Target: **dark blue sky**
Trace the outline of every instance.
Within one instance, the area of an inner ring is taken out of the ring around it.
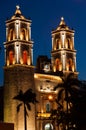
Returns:
[[[0,5],[0,44],[1,48],[0,55],[0,85],[3,85],[3,75],[4,57],[4,51],[3,42],[7,41],[5,40],[5,23],[6,19],[11,17],[14,13],[16,8],[16,5],[19,5],[22,13],[26,18],[30,18],[32,21],[32,39],[34,42],[34,64],[35,66],[37,56],[39,55],[43,55],[47,54],[50,59],[51,43],[51,31],[57,27],[60,21],[60,19],[63,15],[65,21],[67,25],[75,30],[75,48],[77,51],[77,70],[79,73],[79,79],[86,80],[86,0],[6,0],[1,0]]]

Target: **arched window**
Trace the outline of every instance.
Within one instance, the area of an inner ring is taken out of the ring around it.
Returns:
[[[10,33],[10,40],[13,40],[13,30],[11,28]]]
[[[58,39],[56,41],[56,49],[61,49],[62,47],[61,41],[62,40]]]
[[[23,64],[27,64],[28,54],[28,53],[25,49],[23,52]]]
[[[8,37],[8,41],[16,39],[15,38],[15,34],[13,29],[10,29],[9,32]]]
[[[68,49],[70,49],[70,39],[67,39]]]
[[[58,71],[60,71],[61,67],[60,69],[61,65],[60,59],[57,58],[55,62],[57,72]]]
[[[51,109],[49,101],[47,104],[46,102],[46,112],[50,112]]]
[[[67,67],[66,65],[67,70],[72,71],[72,68],[73,62],[71,58],[69,58],[67,62]]]
[[[30,31],[26,30],[26,39],[27,41],[30,40],[29,32]]]
[[[73,49],[73,44],[71,40],[70,41],[70,49]]]
[[[21,29],[21,35],[20,36],[21,40],[26,40],[26,31],[23,27],[23,29]]]
[[[59,40],[57,40],[56,45],[56,49],[59,49]]]
[[[9,63],[10,65],[13,64],[14,56],[14,52],[13,51],[9,51]]]

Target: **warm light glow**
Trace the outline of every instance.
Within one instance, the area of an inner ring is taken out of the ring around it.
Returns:
[[[9,66],[9,60],[7,60],[7,66]]]
[[[66,68],[66,70],[69,71],[69,65],[67,63]]]
[[[15,57],[13,60],[13,64],[15,64]]]
[[[30,55],[27,60],[27,64],[30,65]]]
[[[68,48],[67,39],[65,41],[65,48]]]
[[[24,28],[21,29],[20,38],[22,40],[26,40],[26,29]]]
[[[54,50],[56,50],[56,46],[54,46]]]
[[[56,66],[54,64],[53,69],[53,71],[56,72]]]
[[[50,117],[50,113],[38,113],[37,116],[40,117],[46,117],[46,118]]]
[[[20,58],[20,63],[23,64],[23,60],[24,59]]]
[[[58,76],[53,75],[55,76],[52,75],[47,75],[35,73],[34,76],[34,78],[40,79],[44,79],[48,80],[46,79],[53,80],[54,80],[58,82],[58,80],[61,81],[63,80]]]
[[[34,74],[34,78],[38,78],[37,74]]]
[[[53,100],[53,96],[51,95],[49,95],[48,98],[49,100]]]
[[[21,32],[20,36],[21,40],[23,40],[23,36]]]
[[[29,38],[29,32],[27,30],[26,35],[26,39],[28,42]]]
[[[72,68],[73,73],[74,72],[74,68],[75,68],[73,63]]]
[[[59,67],[59,71],[62,71],[62,64],[60,64]]]
[[[14,52],[13,51],[9,51],[9,60],[10,64],[13,64],[14,56]]]

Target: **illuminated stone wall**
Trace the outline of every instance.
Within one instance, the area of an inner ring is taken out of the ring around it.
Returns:
[[[13,97],[17,95],[20,90],[22,90],[24,93],[27,89],[32,88],[34,91],[34,76],[33,67],[30,67],[17,65],[15,66],[5,67],[4,70],[4,79],[5,77],[4,82],[5,80],[4,87],[4,122],[7,122],[14,123],[14,126],[15,130],[24,130],[24,115],[23,106],[21,107],[19,112],[17,114],[17,105],[21,102],[14,100],[13,101]],[[35,130],[35,107],[36,106],[32,105],[31,110],[29,113],[28,111],[27,124],[28,129]]]

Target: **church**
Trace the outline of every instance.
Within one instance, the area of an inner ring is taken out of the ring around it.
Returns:
[[[56,29],[51,32],[51,34],[52,40],[51,38],[52,44],[51,57],[49,60],[47,56],[42,56],[42,55],[37,58],[37,65],[33,67],[33,43],[36,41],[32,41],[31,34],[31,26],[32,22],[30,19],[26,19],[22,14],[20,9],[19,6],[16,6],[16,9],[14,14],[10,19],[6,21],[6,40],[4,43],[5,62],[4,69],[4,122],[10,123],[14,123],[14,130],[24,130],[24,121],[23,108],[22,106],[18,114],[16,109],[19,102],[12,99],[19,93],[20,89],[24,92],[30,88],[34,91],[36,92],[38,103],[35,105],[31,104],[31,111],[28,111],[27,122],[27,126],[28,130],[58,130],[55,125],[56,124],[52,124],[52,120],[49,118],[51,109],[56,108],[56,102],[55,102],[57,91],[54,91],[54,87],[59,83],[63,81],[62,80],[61,77],[63,73],[66,77],[69,73],[73,72],[76,77],[78,77],[78,73],[76,68],[76,51],[74,47],[74,30],[73,30],[67,26],[63,17],[61,19],[59,24]],[[58,129],[61,130],[61,128]]]

